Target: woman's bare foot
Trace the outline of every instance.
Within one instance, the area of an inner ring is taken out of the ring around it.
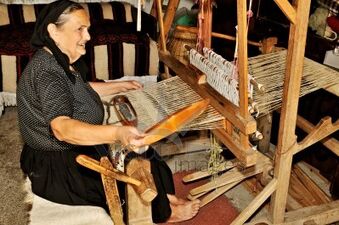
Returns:
[[[181,198],[179,198],[174,195],[167,194],[167,196],[171,204],[178,205],[183,204],[187,202],[188,201]]]
[[[177,197],[173,195],[168,195],[169,200],[170,202],[170,206],[172,210],[172,213],[170,217],[167,222],[178,222],[188,220],[194,217],[198,213],[200,206],[200,200],[198,200],[188,201]]]

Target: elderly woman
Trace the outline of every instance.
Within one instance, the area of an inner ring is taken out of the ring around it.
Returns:
[[[38,196],[57,203],[72,205],[95,205],[107,209],[105,194],[99,174],[79,165],[75,161],[76,155],[85,154],[97,160],[108,154],[104,144],[120,141],[124,145],[131,145],[140,146],[144,144],[143,135],[135,127],[107,125],[102,125],[104,112],[100,96],[141,88],[140,84],[134,81],[99,83],[85,81],[86,67],[79,58],[86,53],[85,45],[90,39],[89,29],[90,25],[89,17],[84,9],[80,4],[65,0],[54,2],[45,7],[39,15],[31,42],[32,46],[38,50],[26,68],[19,82],[17,91],[18,115],[20,131],[25,144],[21,156],[21,168],[31,181],[32,185],[32,191]],[[195,216],[199,208],[199,201],[186,201],[175,197],[172,175],[170,170],[153,149],[149,149],[144,155],[150,159],[152,172],[159,195],[152,201],[152,215],[154,223],[165,222],[175,222],[189,219]]]

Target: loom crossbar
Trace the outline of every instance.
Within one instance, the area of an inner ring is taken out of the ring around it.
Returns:
[[[160,60],[166,64],[169,67],[184,81],[197,93],[203,98],[209,99],[212,106],[215,109],[222,115],[225,117],[226,121],[225,127],[229,126],[228,123],[230,123],[238,129],[242,135],[248,135],[254,133],[256,130],[256,122],[253,117],[250,116],[246,119],[240,116],[240,108],[231,103],[212,88],[206,83],[199,84],[199,78],[193,70],[188,67],[184,65],[178,60],[166,52],[160,51],[159,56]],[[217,129],[212,131],[230,150],[239,160],[245,167],[251,166],[256,163],[256,155],[250,144],[238,142],[234,141],[231,132],[224,132]]]

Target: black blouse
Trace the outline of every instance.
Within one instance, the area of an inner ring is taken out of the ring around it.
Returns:
[[[38,150],[56,151],[73,149],[77,146],[57,140],[52,134],[49,126],[51,121],[58,116],[65,116],[92,124],[102,124],[104,114],[104,110],[98,94],[86,83],[82,79],[78,72],[73,72],[76,79],[75,85],[71,82],[62,68],[51,54],[41,48],[36,53],[24,71],[18,85],[17,94],[18,114],[19,126],[24,142],[32,148]]]

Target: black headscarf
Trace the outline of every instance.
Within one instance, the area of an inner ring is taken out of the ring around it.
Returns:
[[[36,49],[41,48],[45,46],[49,48],[53,54],[57,61],[65,71],[69,79],[75,84],[75,78],[70,69],[70,64],[68,56],[66,54],[62,53],[55,43],[50,37],[47,28],[48,24],[56,22],[61,14],[70,6],[78,3],[66,0],[60,0],[49,4],[43,8],[43,10],[39,14],[35,26],[33,34],[30,41],[32,47]],[[86,81],[86,76],[88,69],[86,65],[83,61],[79,59],[73,65],[80,73],[84,81]]]

